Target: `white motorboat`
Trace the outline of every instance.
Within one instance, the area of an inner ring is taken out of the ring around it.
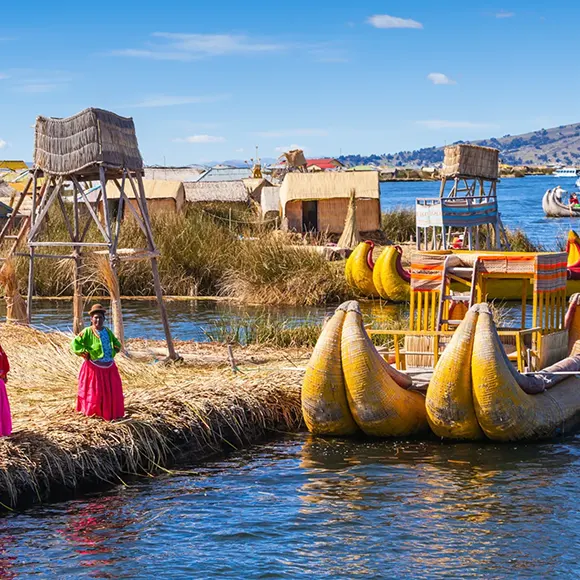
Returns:
[[[553,174],[554,177],[578,177],[578,171],[576,168],[572,167],[564,167],[556,170]]]

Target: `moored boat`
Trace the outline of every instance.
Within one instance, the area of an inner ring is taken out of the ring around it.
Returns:
[[[578,177],[578,170],[574,167],[562,167],[558,169],[552,174],[555,177],[569,178]]]
[[[547,217],[563,218],[570,217],[580,217],[580,205],[576,200],[569,204],[568,192],[559,186],[552,189],[548,189],[544,195],[542,201],[542,207],[544,212]]]
[[[547,253],[520,255],[506,254],[502,256],[483,256],[472,270],[472,289],[469,296],[459,295],[459,303],[481,300],[487,281],[506,275],[521,282],[522,288],[532,285],[533,316],[527,320],[527,292],[521,292],[522,310],[520,328],[497,328],[489,305],[485,302],[475,302],[467,312],[462,308],[461,320],[451,320],[448,305],[449,279],[462,271],[457,255],[445,256],[442,264],[434,255],[427,255],[412,272],[410,330],[366,330],[356,300],[343,304],[322,332],[307,370],[303,391],[303,411],[309,430],[322,435],[349,434],[356,430],[374,437],[419,435],[427,432],[427,425],[437,437],[454,440],[490,439],[496,441],[535,440],[568,434],[580,426],[580,349],[580,294],[572,296],[567,312],[565,298],[566,266],[564,253]],[[378,352],[369,336],[392,335],[393,351],[382,353],[389,359],[394,356],[394,366],[389,364]],[[413,380],[418,370],[433,368],[424,399]],[[348,428],[337,430],[326,420],[332,416]]]

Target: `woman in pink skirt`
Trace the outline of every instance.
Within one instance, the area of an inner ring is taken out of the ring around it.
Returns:
[[[71,347],[74,353],[85,358],[80,370],[78,380],[78,389],[77,410],[88,416],[97,416],[110,421],[124,416],[124,400],[121,380],[118,369],[114,361],[114,357],[122,348],[120,343],[111,330],[104,326],[106,310],[99,304],[94,304],[89,313],[91,320],[91,325],[74,338]]]
[[[11,411],[8,398],[6,388],[7,375],[10,370],[8,358],[6,354],[0,346],[0,436],[9,436],[12,431]]]

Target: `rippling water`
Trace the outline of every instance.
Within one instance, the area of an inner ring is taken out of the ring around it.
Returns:
[[[55,505],[0,519],[0,578],[47,577],[141,578],[156,575],[166,578],[311,578],[556,577],[576,577],[580,571],[580,545],[576,540],[579,518],[575,503],[580,491],[580,440],[526,445],[441,444],[437,442],[360,442],[313,439],[305,434],[258,447],[193,469],[188,473],[137,483],[94,498]]]
[[[39,577],[78,578],[208,578],[408,578],[465,577],[508,578],[579,577],[580,545],[575,539],[580,520],[575,502],[580,493],[580,439],[527,445],[453,444],[418,442],[319,440],[302,433],[173,475],[138,481],[86,499],[47,506],[0,518],[0,579]],[[570,188],[573,181],[540,177],[505,180],[499,186],[500,209],[507,226],[524,228],[533,240],[555,248],[556,238],[576,226],[574,220],[547,220],[541,212],[541,197],[546,189],[559,183]],[[202,341],[219,320],[267,311],[212,302],[169,302],[168,311],[176,338]],[[161,326],[152,303],[124,302],[128,336],[162,337]],[[415,197],[438,195],[438,183],[383,183],[382,206],[413,205]],[[71,318],[71,303],[40,303],[38,323],[66,328]],[[292,322],[322,318],[335,307],[314,309],[267,309]],[[375,319],[397,315],[393,307],[367,306]]]

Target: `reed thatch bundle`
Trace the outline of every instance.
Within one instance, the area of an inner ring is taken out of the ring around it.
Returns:
[[[50,335],[25,327],[2,327],[2,346],[10,358],[13,367],[8,383],[15,428],[12,437],[0,438],[0,502],[5,506],[21,506],[49,499],[52,494],[77,493],[123,481],[126,476],[147,475],[164,470],[185,455],[188,461],[203,459],[226,450],[237,449],[270,433],[297,430],[301,424],[300,391],[301,373],[278,370],[258,370],[248,375],[225,373],[220,368],[202,369],[196,365],[195,375],[188,366],[165,366],[136,361],[121,355],[117,358],[126,396],[126,419],[114,422],[84,417],[74,411],[76,376],[82,360],[69,351],[70,337],[58,333]]]
[[[497,179],[499,174],[499,152],[496,148],[485,147],[468,144],[458,144],[445,147],[443,168],[441,174],[446,177],[464,176],[465,177],[478,177],[488,179]]]
[[[18,291],[18,281],[15,266],[13,260],[8,257],[0,270],[0,283],[4,288],[4,293],[6,304],[6,322],[13,323],[26,324],[28,323],[26,302]]]
[[[352,249],[356,248],[361,241],[357,227],[356,214],[356,189],[351,189],[348,208],[343,232],[337,244],[339,248],[347,248]]]
[[[294,149],[284,153],[283,155],[286,159],[288,167],[300,168],[301,167],[306,167],[307,163],[304,154],[303,150],[299,149]]]
[[[67,175],[99,165],[115,168],[125,168],[141,172],[143,163],[138,146],[134,123],[132,119],[119,116],[111,112],[95,108],[88,108],[71,117],[59,119],[39,116],[36,121],[35,134],[34,165],[46,172],[58,175]]]
[[[96,257],[97,273],[101,283],[105,285],[109,293],[111,300],[111,309],[113,329],[115,335],[123,345],[125,344],[124,333],[124,327],[122,314],[121,295],[118,277],[116,272],[108,257],[102,256]]]

